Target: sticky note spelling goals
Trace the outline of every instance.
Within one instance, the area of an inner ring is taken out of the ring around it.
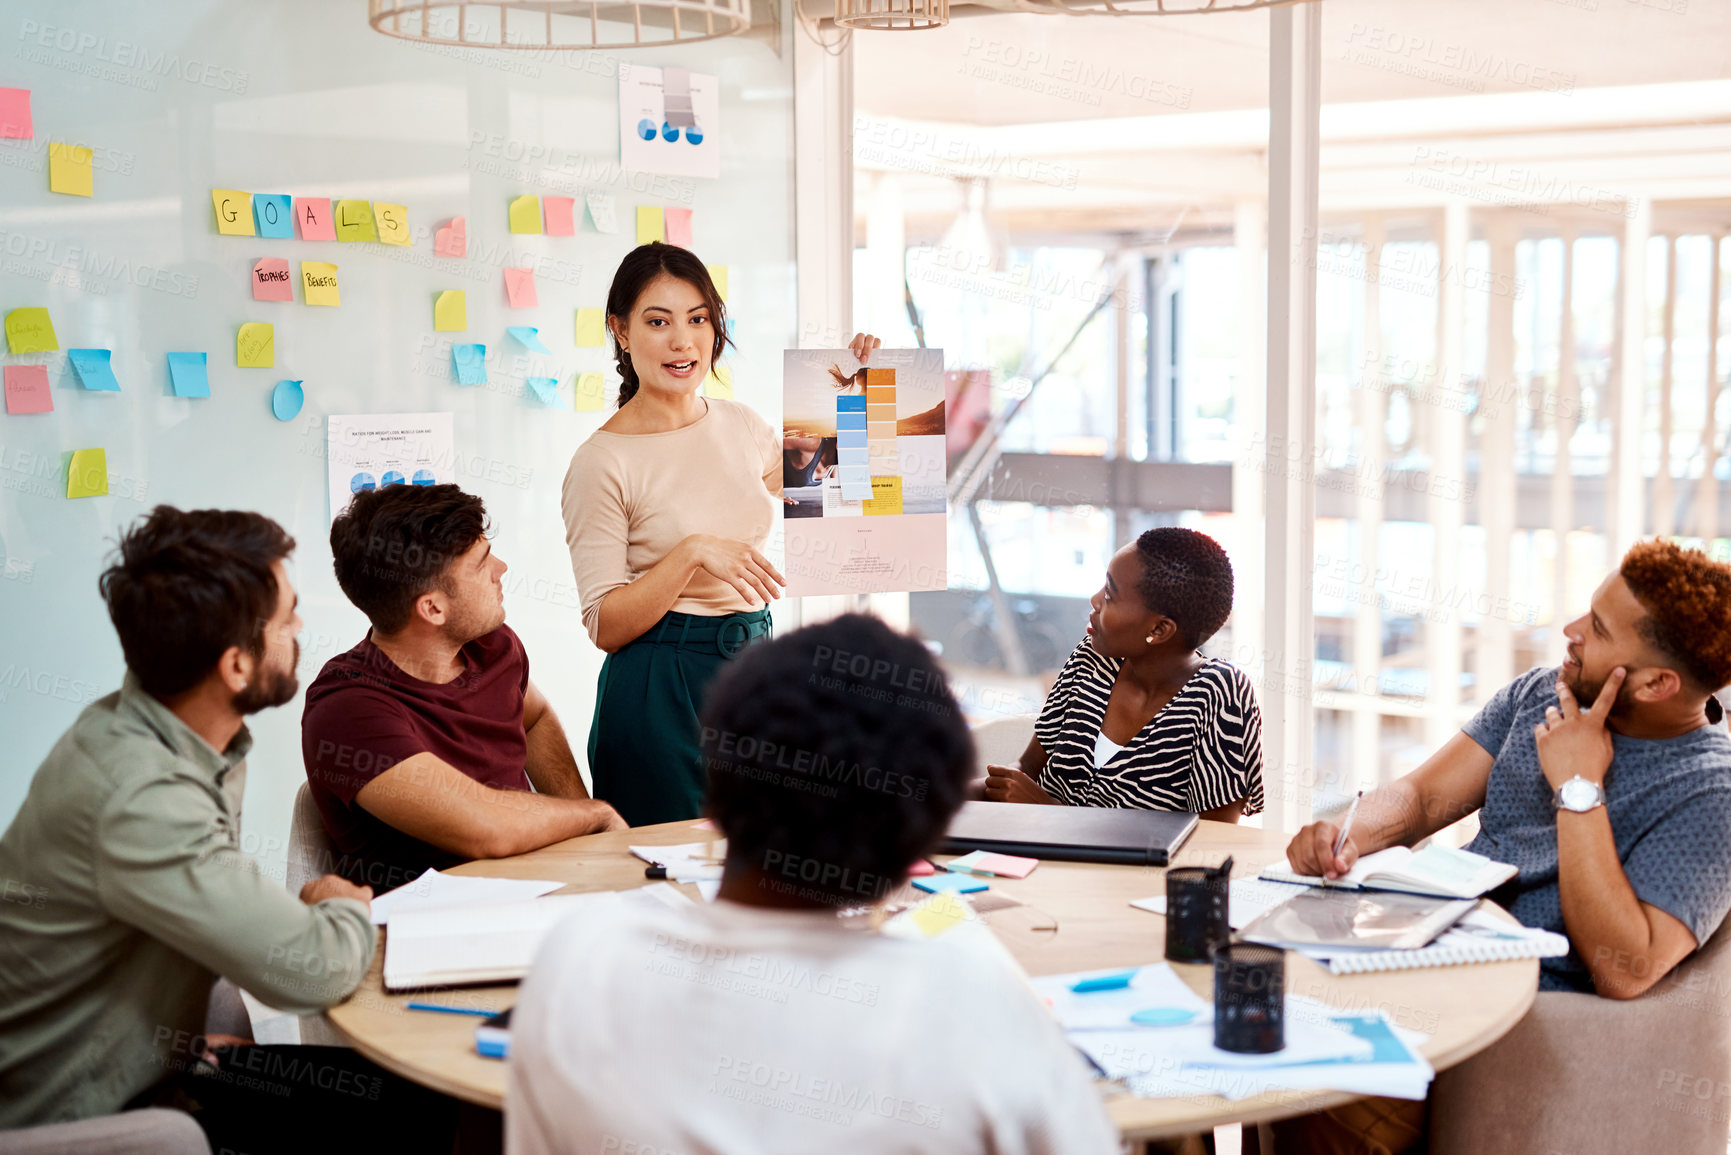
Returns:
[[[244,323],[237,332],[236,349],[236,367],[274,367],[274,331],[272,323]]]
[[[336,240],[330,199],[326,198],[296,198],[293,203],[293,210],[296,223],[303,241]]]
[[[93,149],[59,142],[50,142],[48,148],[51,192],[88,197],[93,196]]]
[[[84,388],[93,391],[119,391],[120,387],[111,367],[111,351],[106,349],[68,349],[68,358]]]
[[[301,262],[301,269],[304,303],[310,306],[340,306],[340,299],[336,264],[324,262]]]
[[[292,200],[288,195],[268,194],[253,194],[252,209],[257,235],[266,238],[293,239]]]
[[[514,234],[542,234],[541,206],[538,197],[530,194],[514,198],[509,204],[509,231]]]
[[[293,279],[288,260],[279,258],[263,258],[255,264],[251,279],[253,299],[263,301],[293,301]]]
[[[7,365],[3,369],[5,409],[11,415],[47,413],[53,410],[52,396],[46,367],[41,365]]]
[[[20,354],[55,351],[59,349],[55,332],[48,311],[45,307],[25,307],[12,310],[5,315],[5,327],[8,349],[11,354]]]
[[[379,238],[383,243],[402,246],[410,245],[412,240],[407,220],[406,206],[379,202],[374,205],[374,213],[378,230]]]
[[[334,207],[336,239],[342,242],[375,242],[379,239],[370,202],[363,200],[338,200]]]
[[[30,99],[30,89],[0,88],[0,138],[11,139],[33,139],[33,124]]]
[[[223,235],[256,236],[250,194],[242,191],[213,188],[212,197],[218,231]]]
[[[537,306],[538,301],[532,268],[505,268],[503,272],[509,305],[513,308],[528,308]]]
[[[67,478],[67,497],[70,499],[105,495],[109,493],[105,448],[88,448],[74,451],[71,456]]]
[[[636,212],[636,238],[638,244],[665,241],[663,209],[659,206],[638,206]]]
[[[207,370],[207,355],[202,352],[169,352],[167,356],[171,382],[175,396],[186,398],[206,398],[210,397]]]
[[[434,317],[436,331],[466,331],[466,293],[461,290],[446,290],[439,293],[435,300]]]

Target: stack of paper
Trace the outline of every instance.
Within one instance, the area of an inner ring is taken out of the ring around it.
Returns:
[[[415,880],[374,899],[371,904],[371,917],[375,925],[386,926],[392,913],[413,909],[426,909],[474,904],[489,904],[539,897],[561,888],[566,884],[556,881],[448,875],[430,868]]]
[[[1234,929],[1240,928],[1269,909],[1290,898],[1298,892],[1296,886],[1255,878],[1232,879],[1229,885],[1229,924]],[[1164,916],[1168,907],[1165,894],[1132,901],[1130,906]]]

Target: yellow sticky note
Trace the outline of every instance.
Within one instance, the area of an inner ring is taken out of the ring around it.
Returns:
[[[219,233],[223,235],[254,236],[255,232],[251,194],[243,191],[222,189],[213,189],[212,196]]]
[[[56,351],[59,347],[47,307],[26,307],[11,310],[5,316],[5,329],[8,349],[11,354],[20,354]]]
[[[434,317],[436,331],[466,331],[466,291],[456,290],[446,290],[439,293],[435,301]]]
[[[881,477],[875,476],[870,478],[872,498],[862,502],[862,512],[867,515],[897,515],[903,512],[902,478],[898,476]]]
[[[598,372],[586,372],[578,375],[575,388],[575,411],[599,411],[603,409],[604,391],[604,376]]]
[[[922,903],[909,913],[911,920],[925,937],[934,938],[952,929],[957,925],[968,920],[971,910],[953,894],[941,893]]]
[[[707,265],[706,267],[719,295],[725,304],[730,302],[729,291],[729,267],[720,265]]]
[[[579,308],[576,312],[576,331],[575,338],[577,347],[600,347],[606,344],[606,330],[603,308]]]
[[[73,452],[67,475],[67,495],[68,499],[107,495],[109,492],[105,453],[103,447],[77,450]]]
[[[511,202],[509,209],[509,229],[512,234],[542,234],[542,218],[539,197],[532,195],[525,195],[514,198]]]
[[[370,201],[362,200],[338,200],[334,207],[336,238],[339,242],[377,242],[379,238]]]
[[[273,325],[269,323],[246,323],[241,326],[237,334],[236,355],[238,367],[274,367],[274,334]]]
[[[50,171],[50,187],[52,192],[87,197],[93,196],[93,186],[92,149],[58,142],[50,142],[48,148]]]
[[[637,244],[665,241],[663,209],[659,206],[638,206],[636,212],[636,220]]]
[[[304,304],[335,307],[340,305],[336,264],[321,262],[301,262]]]
[[[712,366],[709,374],[704,383],[704,392],[706,396],[722,399],[733,399],[733,380],[730,368],[725,366]]]
[[[376,221],[379,238],[383,243],[404,246],[410,245],[412,241],[408,224],[406,206],[381,202],[376,202],[373,207],[373,215]]]

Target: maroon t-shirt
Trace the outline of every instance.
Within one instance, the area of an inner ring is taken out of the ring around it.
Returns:
[[[367,637],[353,649],[327,662],[306,693],[303,717],[303,755],[311,792],[338,855],[335,862],[320,867],[380,893],[417,878],[428,866],[441,869],[462,862],[463,858],[399,831],[369,813],[354,800],[364,786],[395,764],[426,751],[489,787],[527,791],[532,789],[525,770],[526,748],[523,714],[529,667],[526,652],[518,636],[505,625],[461,648],[467,667],[454,681],[436,685],[406,674]]]

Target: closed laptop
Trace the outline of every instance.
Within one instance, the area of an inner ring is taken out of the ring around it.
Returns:
[[[945,853],[962,853],[976,849],[1046,859],[1158,866],[1165,866],[1194,829],[1198,821],[1196,814],[1165,811],[972,801],[965,803],[952,822],[941,850]]]

